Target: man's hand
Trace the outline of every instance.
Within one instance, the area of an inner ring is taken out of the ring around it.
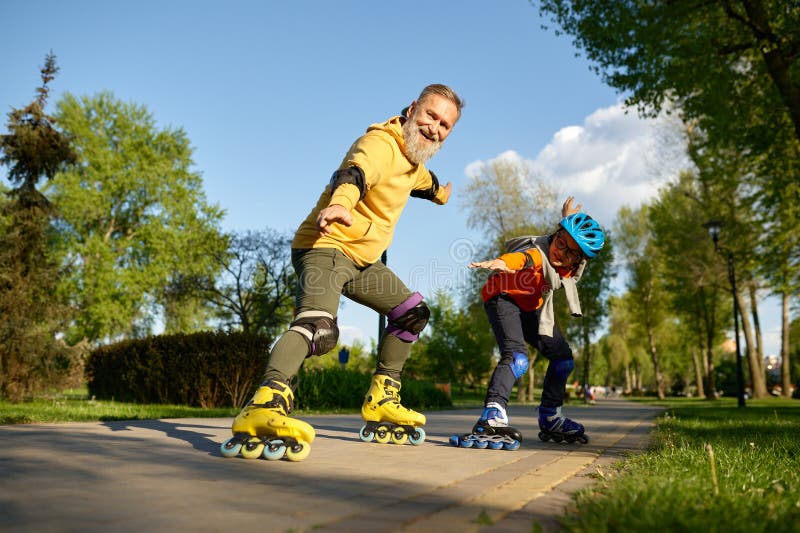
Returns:
[[[474,262],[470,263],[469,268],[482,268],[489,269],[496,272],[513,273],[517,271],[508,268],[506,262],[499,258],[488,261],[478,262]]]
[[[448,182],[443,188],[445,192],[444,204],[445,203],[447,203],[451,195],[452,187],[452,183]]]
[[[352,216],[349,211],[339,204],[334,204],[322,209],[319,214],[316,221],[317,227],[321,235],[330,234],[331,232],[331,225],[334,223],[339,223],[349,227],[352,223]]]
[[[580,212],[581,209],[583,204],[579,204],[573,208],[572,205],[574,198],[570,195],[565,201],[562,207],[562,218],[565,218],[570,215]]]

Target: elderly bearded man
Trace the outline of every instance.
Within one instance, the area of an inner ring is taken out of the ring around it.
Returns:
[[[420,444],[425,439],[425,416],[401,405],[399,393],[401,387],[400,376],[411,347],[429,318],[429,311],[420,294],[412,291],[379,259],[391,242],[396,224],[410,196],[427,199],[441,206],[448,201],[451,191],[450,182],[443,187],[425,164],[440,148],[460,117],[463,101],[446,85],[435,84],[425,87],[417,99],[402,114],[383,123],[370,125],[365,134],[354,142],[308,216],[301,224],[292,243],[292,261],[299,280],[294,320],[272,349],[263,383],[232,424],[233,437],[221,446],[224,456],[264,457],[270,459],[303,460],[310,452],[310,444],[315,436],[313,426],[290,416],[294,399],[291,383],[306,357],[325,354],[336,346],[339,332],[336,318],[341,294],[388,317],[388,327],[379,345],[377,366],[362,407],[362,416],[366,424],[359,432],[362,440]]]

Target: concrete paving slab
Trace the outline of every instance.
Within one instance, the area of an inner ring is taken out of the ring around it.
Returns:
[[[542,443],[537,437],[534,407],[512,406],[508,415],[526,439],[518,451],[462,449],[449,446],[449,436],[470,431],[480,410],[428,412],[427,439],[421,446],[362,443],[357,434],[363,422],[357,414],[300,417],[313,425],[318,433],[309,457],[302,462],[226,459],[219,454],[219,445],[230,436],[231,419],[181,419],[0,426],[0,531],[219,531],[249,527],[263,531],[403,531],[530,531],[535,521],[547,531],[555,529],[572,492],[591,482],[591,472],[647,445],[649,427],[661,409],[619,400],[604,400],[591,407],[565,406],[564,413],[586,425],[590,444]]]

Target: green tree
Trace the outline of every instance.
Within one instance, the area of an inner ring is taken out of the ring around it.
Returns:
[[[652,241],[652,237],[647,220],[648,206],[644,205],[635,211],[623,206],[618,215],[615,232],[620,248],[622,257],[628,271],[627,289],[632,296],[629,303],[634,306],[634,324],[638,325],[652,364],[657,394],[660,399],[665,398],[665,384],[659,347],[658,333],[667,315],[665,300],[666,295],[659,271],[661,265],[657,250]]]
[[[465,189],[461,194],[461,208],[467,212],[467,227],[478,230],[488,237],[488,255],[505,252],[502,246],[507,240],[521,235],[545,231],[557,210],[556,190],[535,175],[528,164],[514,155],[506,154],[484,163],[472,169]]]
[[[719,249],[724,258],[732,257],[736,278],[737,291],[734,297],[741,321],[741,328],[745,341],[745,353],[747,357],[753,396],[759,398],[767,396],[765,370],[763,360],[763,344],[760,331],[757,305],[758,291],[763,286],[764,278],[759,275],[760,264],[769,263],[769,268],[786,260],[786,256],[765,257],[765,244],[775,238],[765,216],[760,213],[760,206],[766,213],[775,207],[763,205],[761,198],[765,191],[763,180],[758,179],[760,157],[708,142],[702,131],[689,138],[689,153],[696,168],[696,186],[690,191],[686,191],[696,202],[708,218],[724,222],[723,230],[719,238]],[[715,273],[718,286],[727,292],[731,290],[726,260],[709,264],[709,273]],[[748,309],[746,295],[750,304]]]
[[[579,2],[575,0],[540,0],[540,13],[556,22],[564,32],[572,36],[577,47],[584,50],[605,82],[628,96],[627,102],[648,113],[657,113],[665,102],[675,102],[687,119],[699,121],[699,126],[716,139],[736,140],[754,149],[768,144],[783,127],[793,128],[796,139],[800,139],[800,68],[796,68],[800,47],[800,10],[796,3],[783,0],[680,0]]]
[[[687,340],[687,348],[693,364],[699,393],[713,397],[714,384],[714,347],[720,343],[724,327],[731,322],[730,289],[724,276],[724,261],[715,251],[703,223],[707,221],[709,214],[704,209],[709,203],[694,200],[701,192],[696,176],[691,173],[683,173],[676,182],[662,189],[648,210],[648,224],[652,228],[653,244],[659,251],[661,257],[667,258],[660,272],[667,300],[672,313],[680,322],[680,328]],[[689,242],[701,244],[688,247]]]
[[[467,212],[467,227],[481,232],[486,239],[478,245],[477,258],[496,257],[506,252],[505,244],[509,239],[523,235],[543,234],[552,230],[552,222],[559,214],[557,202],[558,190],[535,174],[529,164],[514,153],[506,153],[471,169],[467,186],[461,196],[461,208]],[[476,326],[489,330],[480,296],[480,290],[487,276],[486,272],[477,271],[471,274],[464,295],[465,307],[478,310],[475,314]],[[527,377],[529,396],[533,393],[535,354],[532,354]],[[518,399],[523,400],[524,390],[521,384],[518,390]]]
[[[273,339],[292,319],[297,280],[291,264],[290,253],[291,235],[278,233],[270,228],[263,231],[248,231],[230,235],[228,249],[211,255],[221,274],[205,288],[206,297],[213,307],[217,317],[227,329],[239,329],[246,333],[261,333]]]
[[[588,261],[578,285],[583,316],[576,320],[563,321],[567,334],[574,331],[581,347],[581,355],[583,366],[583,375],[581,381],[586,384],[590,382],[590,371],[593,349],[592,338],[604,324],[607,317],[607,300],[612,279],[616,276],[614,261],[614,249],[611,231],[606,228],[606,240],[603,250],[594,258]]]
[[[119,102],[107,91],[91,97],[78,98],[68,94],[58,103],[57,118],[80,155],[76,167],[58,174],[50,183],[47,193],[60,208],[59,241],[57,247],[63,262],[71,266],[72,274],[60,288],[79,311],[70,333],[70,340],[85,339],[90,342],[149,333],[158,307],[170,311],[167,288],[183,279],[212,278],[216,268],[208,252],[224,247],[226,243],[218,227],[223,211],[205,200],[200,174],[192,170],[192,150],[182,129],[159,129],[144,106]]]
[[[68,348],[59,338],[69,319],[69,309],[54,299],[53,295],[61,277],[60,266],[50,253],[49,244],[55,207],[36,187],[43,178],[50,180],[61,169],[72,163],[75,158],[67,137],[55,127],[56,120],[44,111],[48,98],[49,84],[58,72],[55,56],[51,53],[47,57],[41,71],[42,85],[35,100],[22,109],[12,109],[8,116],[8,133],[0,136],[0,163],[9,167],[8,177],[14,188],[6,192],[8,199],[1,202],[0,225],[0,395],[15,401],[35,392],[61,384],[78,365],[77,352]]]
[[[413,356],[409,361],[405,369],[409,374],[438,381],[456,383],[463,389],[464,384],[476,385],[483,380],[491,368],[494,342],[481,306],[470,306],[465,309],[457,309],[453,298],[443,291],[438,291],[429,303],[431,318],[419,341],[413,348]]]
[[[641,389],[646,371],[644,363],[647,355],[642,347],[641,336],[633,303],[634,295],[630,292],[626,292],[620,296],[611,296],[608,301],[609,315],[609,340],[611,347],[617,353],[622,365],[625,393],[633,393]]]
[[[790,309],[800,290],[800,143],[790,139],[777,146],[781,151],[764,158],[759,176],[768,175],[768,180],[760,178],[761,182],[768,181],[772,187],[762,186],[752,200],[758,208],[752,211],[761,215],[763,232],[760,241],[757,268],[761,276],[767,280],[772,292],[781,299],[781,343],[780,354],[782,363],[781,374],[782,395],[788,398],[791,394],[791,365],[790,336],[791,332]]]

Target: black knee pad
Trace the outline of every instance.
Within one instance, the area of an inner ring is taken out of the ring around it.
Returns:
[[[291,324],[289,330],[300,333],[306,340],[309,346],[309,355],[322,355],[328,352],[336,346],[339,334],[336,318],[324,311],[304,311],[295,316],[295,320]]]
[[[407,342],[412,342],[418,339],[420,333],[426,325],[430,317],[430,310],[424,302],[421,293],[415,292],[405,301],[390,311],[387,316],[388,322],[387,332]]]

